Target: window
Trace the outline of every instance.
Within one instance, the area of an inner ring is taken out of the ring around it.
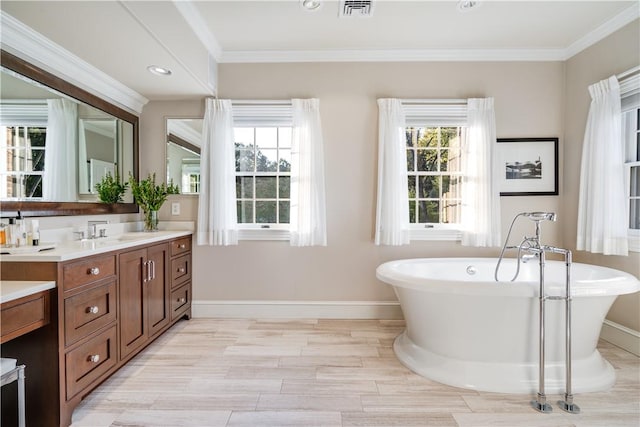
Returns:
[[[410,224],[431,227],[435,224],[455,224],[460,222],[460,209],[461,201],[460,197],[461,175],[460,155],[461,151],[461,127],[406,127],[408,188],[409,192],[409,206]]]
[[[236,189],[238,224],[246,227],[252,225],[259,228],[288,227],[290,207],[291,138],[292,131],[290,127],[272,127],[235,127]]]
[[[405,127],[409,200],[409,219],[411,230],[411,240],[460,240],[461,204],[461,190],[463,179],[461,156],[463,136],[467,122],[467,100],[403,100],[402,104],[407,127]]]
[[[0,146],[2,151],[0,159],[2,174],[0,184],[0,197],[4,199],[25,200],[42,199],[42,183],[44,168],[44,162],[46,127],[34,126],[0,126]]]
[[[625,149],[625,162],[627,181],[627,194],[629,206],[628,220],[629,236],[629,250],[640,252],[640,73],[637,69],[626,73],[626,77],[620,79],[622,115],[622,126]]]

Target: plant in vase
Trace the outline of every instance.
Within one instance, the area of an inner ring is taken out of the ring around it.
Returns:
[[[164,183],[156,184],[155,179],[155,173],[147,175],[149,176],[145,179],[138,182],[130,173],[129,180],[135,203],[143,210],[144,216],[144,227],[145,231],[153,231],[157,230],[158,222],[158,212],[169,194],[178,194],[178,188],[171,182],[168,186]]]
[[[121,182],[118,174],[116,172],[115,179],[109,171],[107,174],[102,178],[101,182],[95,184],[95,188],[98,193],[99,200],[103,203],[113,204],[114,203],[118,203],[123,201],[123,196],[129,184],[126,182]]]

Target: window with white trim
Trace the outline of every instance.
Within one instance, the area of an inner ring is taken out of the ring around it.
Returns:
[[[252,103],[239,101],[233,103],[235,153],[237,222],[241,230],[260,230],[266,232],[279,230],[283,232],[289,230],[292,120],[290,102],[268,101]],[[252,233],[251,237],[261,237]]]
[[[625,167],[628,186],[626,191],[629,207],[629,249],[636,252],[640,251],[640,70],[636,70],[627,77],[620,80],[622,115],[622,128],[625,145]]]
[[[460,236],[461,188],[463,175],[461,157],[463,135],[466,124],[466,100],[436,100],[416,101],[402,100],[407,125],[405,132],[406,137],[407,171],[409,198],[409,211],[412,240],[433,239],[458,240]]]
[[[3,101],[1,105],[0,142],[0,182],[0,198],[7,200],[42,200],[42,184],[44,171],[45,147],[47,119],[47,103],[26,103],[19,101]]]

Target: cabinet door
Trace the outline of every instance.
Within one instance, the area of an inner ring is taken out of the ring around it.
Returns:
[[[147,299],[149,336],[153,336],[169,323],[170,319],[169,294],[169,285],[168,262],[170,249],[169,244],[160,244],[148,248],[147,257],[149,278],[146,285],[147,289]]]
[[[147,273],[146,248],[119,254],[119,274],[120,338],[120,355],[121,359],[143,344],[149,338],[146,326],[146,306],[145,301],[147,296],[146,289]]]

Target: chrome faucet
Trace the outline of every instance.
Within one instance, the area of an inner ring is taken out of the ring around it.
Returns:
[[[106,229],[104,228],[98,230],[97,226],[100,225],[105,225],[109,223],[109,221],[103,221],[105,220],[101,221],[88,221],[89,233],[89,239],[103,238],[106,237]]]

